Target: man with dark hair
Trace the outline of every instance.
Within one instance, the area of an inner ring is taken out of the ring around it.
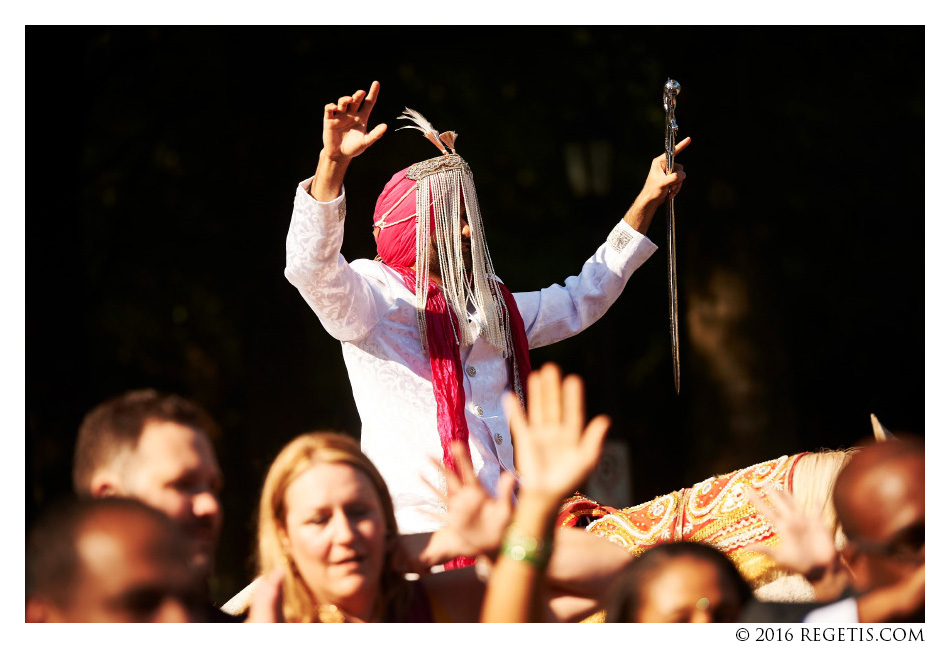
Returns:
[[[106,500],[68,502],[50,509],[32,529],[27,541],[26,562],[26,622],[176,622],[205,621],[201,584],[190,566],[189,551],[179,528],[163,514],[137,501],[121,498],[110,498]]]
[[[130,391],[102,403],[87,414],[80,427],[75,451],[73,476],[75,490],[80,497],[102,498],[115,496],[134,498],[164,513],[180,527],[188,547],[192,569],[206,583],[211,574],[223,517],[219,496],[223,479],[210,438],[216,429],[213,419],[200,405],[179,396],[146,389]],[[212,618],[224,613],[212,611]]]

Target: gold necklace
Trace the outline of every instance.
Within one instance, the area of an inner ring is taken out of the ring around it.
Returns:
[[[344,614],[336,605],[328,604],[320,604],[317,609],[317,614],[318,618],[321,623],[345,623],[347,620]]]

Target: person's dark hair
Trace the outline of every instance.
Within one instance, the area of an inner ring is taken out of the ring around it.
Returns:
[[[753,596],[751,587],[728,557],[713,546],[697,542],[679,541],[658,545],[649,549],[631,563],[616,579],[614,589],[606,610],[606,622],[630,622],[636,620],[643,605],[643,587],[653,578],[655,574],[675,559],[687,557],[706,562],[715,567],[720,576],[723,586],[734,590],[740,606],[744,606]]]
[[[93,500],[62,500],[49,507],[31,528],[27,537],[25,568],[26,598],[44,598],[60,606],[67,605],[82,575],[77,546],[77,541],[84,527],[100,514],[118,514],[126,516],[144,515],[168,529],[169,533],[176,537],[181,533],[178,527],[162,513],[136,500],[117,497]]]
[[[101,403],[86,415],[79,429],[73,464],[73,483],[75,492],[82,496],[88,495],[94,473],[99,469],[109,464],[122,454],[134,450],[147,423],[154,422],[172,422],[192,428],[213,438],[216,433],[216,425],[208,413],[199,405],[181,396],[163,393],[152,389],[130,391]]]

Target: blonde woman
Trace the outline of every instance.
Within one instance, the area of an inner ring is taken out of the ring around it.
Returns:
[[[437,579],[427,576],[421,581],[407,581],[397,566],[403,562],[391,498],[379,472],[360,450],[358,441],[338,433],[311,433],[300,436],[283,449],[270,468],[263,487],[259,515],[259,563],[263,573],[272,575],[259,586],[249,620],[262,620],[260,607],[277,611],[277,617],[292,622],[341,621],[349,622],[475,620],[482,593],[481,584],[470,570],[445,572]],[[452,587],[452,596],[443,596],[442,587]]]

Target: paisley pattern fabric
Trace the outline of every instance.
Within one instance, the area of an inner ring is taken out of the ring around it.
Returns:
[[[639,555],[657,544],[682,540],[703,542],[714,546],[729,556],[755,589],[785,574],[766,555],[746,550],[748,546],[756,543],[775,544],[778,540],[774,527],[745,496],[744,489],[748,486],[767,499],[766,485],[792,494],[792,477],[796,463],[805,453],[795,455],[784,456],[723,475],[711,477],[690,487],[661,496],[642,504],[618,510],[600,505],[578,494],[563,503],[558,520],[560,526],[585,526],[588,532],[602,537],[627,549],[631,554]]]
[[[348,263],[340,253],[345,225],[345,193],[333,201],[320,204],[309,195],[309,178],[298,186],[287,242],[286,277],[299,291],[327,331],[342,344],[343,355],[362,422],[362,449],[382,473],[392,495],[401,533],[433,531],[444,526],[445,510],[439,496],[431,491],[426,481],[445,491],[440,473],[430,459],[442,457],[429,360],[422,352],[413,296],[397,273],[382,263],[361,259]],[[584,265],[579,275],[539,291],[513,294],[531,349],[570,337],[594,323],[619,296],[632,273],[657,249],[652,242],[621,220],[611,233],[613,244],[604,243]],[[474,344],[460,348],[469,446],[476,474],[493,495],[502,470],[514,471],[512,439],[501,406],[501,395],[513,385],[508,361],[477,335],[483,324],[472,316],[464,325],[472,328]]]

